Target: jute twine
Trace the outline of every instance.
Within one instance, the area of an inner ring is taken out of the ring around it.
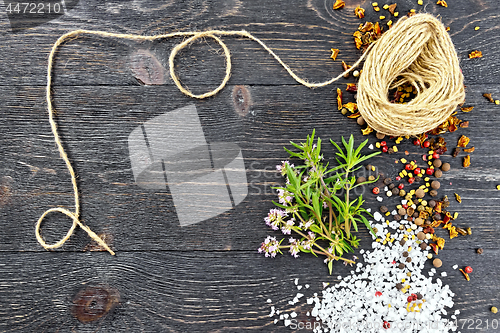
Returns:
[[[58,133],[52,101],[52,75],[54,59],[58,47],[67,40],[77,38],[84,34],[141,41],[148,41],[176,37],[189,37],[172,49],[169,58],[169,69],[171,78],[182,93],[193,98],[202,99],[215,95],[227,84],[231,74],[231,55],[226,45],[218,36],[240,36],[255,41],[274,57],[297,82],[309,88],[323,87],[336,81],[354,69],[366,58],[358,85],[358,108],[369,126],[378,131],[390,135],[410,135],[419,134],[434,128],[451,114],[456,106],[464,100],[463,77],[460,70],[455,49],[444,27],[439,20],[428,14],[418,14],[410,18],[403,18],[370,47],[347,71],[327,81],[319,83],[311,83],[299,77],[268,47],[259,39],[245,31],[229,31],[213,30],[202,32],[180,32],[151,36],[111,33],[103,31],[76,30],[62,35],[54,44],[49,55],[48,62],[46,97],[51,129],[61,157],[65,162],[71,177],[74,194],[75,207],[74,211],[59,207],[46,210],[37,221],[35,231],[37,240],[46,250],[61,247],[72,235],[77,225],[87,232],[89,236],[110,253],[115,254],[104,241],[80,220],[80,207],[78,189],[75,172],[65,151]],[[182,85],[174,70],[174,61],[177,54],[195,40],[206,37],[214,39],[223,49],[226,60],[226,73],[220,85],[212,91],[196,95]],[[39,233],[43,219],[49,214],[54,212],[62,213],[72,219],[73,223],[64,238],[53,244],[47,244]],[[404,105],[393,104],[388,101],[388,89],[408,82],[418,89],[419,95],[409,103]]]

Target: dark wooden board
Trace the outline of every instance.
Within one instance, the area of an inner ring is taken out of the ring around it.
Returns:
[[[46,209],[60,206],[73,208],[73,196],[69,175],[56,149],[47,118],[45,95],[47,56],[57,37],[73,28],[148,35],[177,31],[217,29],[250,31],[275,50],[296,73],[312,81],[323,81],[341,72],[340,59],[352,63],[361,55],[353,46],[352,33],[361,21],[353,17],[352,10],[358,4],[366,8],[369,21],[378,18],[368,1],[348,1],[345,10],[331,11],[332,0],[276,2],[258,1],[195,1],[158,3],[154,1],[82,1],[68,15],[29,30],[12,33],[2,8],[0,39],[0,111],[0,187],[0,332],[288,332],[287,328],[274,325],[268,315],[271,305],[292,311],[287,302],[295,296],[294,278],[311,285],[309,296],[321,290],[321,282],[335,282],[320,259],[308,256],[267,259],[255,252],[266,235],[279,235],[266,227],[263,220],[275,197],[272,187],[283,183],[274,166],[287,157],[283,149],[291,141],[300,141],[315,128],[320,137],[337,141],[353,133],[357,143],[366,138],[375,143],[375,136],[362,137],[359,126],[336,111],[335,89],[355,80],[346,78],[328,87],[312,90],[298,85],[272,57],[252,41],[231,37],[222,38],[231,50],[233,69],[228,86],[215,97],[199,101],[186,97],[174,86],[167,69],[169,50],[182,39],[143,43],[89,36],[67,42],[58,53],[54,69],[54,100],[62,139],[79,178],[83,221],[97,233],[104,233],[118,256],[98,252],[88,237],[80,228],[61,249],[48,253],[37,242],[34,233],[36,220]],[[500,99],[498,20],[500,9],[494,0],[448,1],[448,9],[426,2],[425,11],[441,16],[457,48],[467,87],[466,106],[476,106],[471,113],[458,113],[459,118],[470,121],[470,128],[444,135],[451,149],[461,134],[468,135],[475,149],[470,169],[461,168],[461,158],[442,157],[452,163],[452,170],[444,175],[439,193],[452,199],[451,212],[459,212],[458,225],[472,227],[473,235],[449,240],[441,254],[448,277],[442,279],[456,293],[454,309],[460,309],[459,319],[484,320],[497,318],[488,309],[498,304],[499,198],[499,106],[488,102],[481,94],[488,92]],[[181,228],[169,191],[142,190],[134,182],[126,139],[133,129],[159,115],[190,104],[196,105],[206,140],[236,143],[241,149],[245,165],[249,194],[242,203],[218,216],[191,226]],[[182,82],[198,94],[215,88],[223,78],[224,58],[215,42],[208,39],[181,51],[175,65]],[[88,286],[99,286],[120,293],[120,303],[108,316],[93,323],[79,323],[71,312],[74,297]],[[44,221],[42,233],[50,244],[64,235],[72,222],[53,214]],[[393,161],[406,155],[402,153],[380,156],[371,161],[383,175],[395,177],[401,166]],[[233,88],[244,84],[253,101],[248,113],[241,115],[233,104]],[[475,272],[469,283],[451,265],[473,265]],[[400,151],[409,150],[411,159],[419,159],[423,151],[408,142],[399,146]],[[422,9],[412,0],[398,1],[401,15],[411,8]],[[380,205],[367,188],[365,205],[375,210]],[[371,247],[367,232],[361,231],[361,248]],[[336,63],[329,58],[331,47],[342,50]],[[477,49],[483,52],[483,59],[468,59],[469,52]],[[336,272],[345,276],[350,268],[337,264]],[[148,67],[137,69],[132,63],[143,60]],[[325,157],[333,158],[333,151],[325,145]],[[303,315],[308,307],[304,304],[294,310]],[[462,196],[462,204],[453,200],[455,192]],[[485,248],[485,255],[474,254],[477,247]],[[396,204],[396,197],[384,201],[388,206]],[[490,328],[481,332],[496,332]]]

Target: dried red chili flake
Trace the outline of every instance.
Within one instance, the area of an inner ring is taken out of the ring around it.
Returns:
[[[416,179],[412,177],[408,179],[408,183],[411,184],[413,184],[415,180]]]
[[[341,0],[336,0],[335,4],[334,2],[333,8],[334,10],[343,8],[345,6],[345,2]]]
[[[404,187],[404,183],[403,185],[402,183],[398,185],[399,190],[400,189],[403,189]]]
[[[383,152],[386,153],[390,150],[389,149],[387,146],[383,146],[382,149]]]
[[[383,323],[383,328],[385,329],[389,329],[391,326],[389,322],[385,321]]]
[[[434,173],[434,169],[428,168],[426,170],[426,174],[428,175],[432,175]]]
[[[429,141],[425,141],[424,143],[423,141],[423,147],[428,148],[430,146],[430,142]]]
[[[379,297],[382,296],[382,292],[378,291],[375,293],[375,296]]]
[[[419,174],[421,173],[421,168],[418,167],[414,169],[414,174],[418,175]]]
[[[365,9],[362,8],[358,5],[354,10],[355,15],[360,19],[364,18],[365,14],[363,13],[365,13]]]
[[[473,51],[469,54],[469,59],[478,58],[482,58],[482,52],[477,50]]]
[[[437,244],[433,243],[429,244],[432,249],[437,256],[439,251]]]
[[[357,92],[357,88],[356,84],[352,83],[348,83],[347,86],[346,91],[351,92]]]
[[[419,139],[415,139],[413,142],[414,145],[420,145],[421,143]]]
[[[402,180],[401,179],[400,175],[399,177],[398,175],[395,179],[398,181]]]

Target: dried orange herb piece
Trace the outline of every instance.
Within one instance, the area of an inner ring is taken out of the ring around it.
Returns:
[[[341,110],[342,108],[342,90],[339,88],[337,88],[337,98],[338,110]]]
[[[464,112],[469,112],[473,110],[474,106],[469,106],[471,107],[463,107],[460,109]]]
[[[470,281],[470,277],[469,276],[463,269],[459,269],[464,275],[467,281]]]
[[[459,138],[458,143],[458,147],[460,147],[465,148],[470,141],[470,140],[467,136],[463,135]]]
[[[339,49],[332,49],[334,48],[331,49],[332,55],[331,53],[331,58],[335,61],[340,51]]]
[[[347,109],[352,113],[357,110],[357,104],[353,102],[350,102],[343,105],[343,107]]]
[[[365,13],[365,9],[364,9],[359,6],[357,6],[354,11],[355,15],[360,19],[364,18],[365,14],[363,13]]]
[[[437,4],[442,6],[444,7],[448,7],[446,1],[444,0],[441,0],[437,1]]]
[[[395,10],[397,6],[397,4],[395,3],[391,5],[389,5],[388,10],[391,14],[392,15],[394,15]]]
[[[367,135],[371,133],[372,131],[373,133],[373,129],[372,128],[368,126],[367,128],[361,130],[363,135]]]
[[[345,6],[345,2],[341,0],[336,0],[335,4],[334,2],[333,8],[334,10],[343,8]]]
[[[494,103],[495,102],[490,93],[484,93],[483,96],[484,97],[490,102]]]
[[[475,151],[475,147],[471,147],[471,148],[464,149],[464,152],[470,153]]]
[[[469,55],[470,60],[471,59],[476,58],[482,58],[482,52],[477,50],[474,50],[476,51],[472,51]]]
[[[348,83],[346,89],[346,91],[353,92],[357,92],[357,88],[356,84],[352,83]]]
[[[453,226],[449,229],[449,233],[450,239],[452,239],[458,236],[458,233],[455,227]]]
[[[460,127],[464,128],[468,128],[469,124],[469,121],[465,121],[461,123],[460,126]]]
[[[343,60],[342,62],[342,66],[344,71],[346,71],[353,66],[347,65]],[[344,76],[344,78],[348,78],[349,77],[349,73],[346,73]]]
[[[470,160],[470,155],[466,155],[468,156],[464,157],[463,163],[463,167],[465,168],[469,167],[471,163]]]
[[[346,117],[353,119],[357,118],[361,116],[360,112],[356,112],[356,113],[349,115]]]
[[[461,199],[460,195],[459,195],[456,193],[454,193],[454,194],[456,198],[457,202],[461,203],[462,202]]]

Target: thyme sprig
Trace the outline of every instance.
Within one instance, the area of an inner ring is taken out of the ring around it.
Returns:
[[[287,161],[276,167],[286,179],[286,186],[274,188],[278,191],[279,202],[273,202],[278,208],[271,209],[265,220],[268,225],[275,230],[280,229],[286,235],[297,234],[296,238],[290,236],[288,245],[282,245],[284,239],[278,240],[274,237],[268,236],[262,244],[258,251],[272,257],[286,249],[296,258],[299,252],[311,253],[316,256],[321,255],[327,256],[325,260],[331,275],[334,261],[342,260],[346,264],[354,264],[353,260],[345,258],[345,254],[354,250],[359,244],[359,239],[350,230],[358,231],[358,224],[362,223],[373,233],[372,229],[365,215],[372,215],[362,206],[364,202],[362,195],[353,198],[353,189],[358,186],[375,182],[377,179],[356,184],[356,178],[353,173],[362,167],[362,163],[381,152],[377,152],[367,155],[362,155],[361,150],[368,143],[368,139],[355,148],[353,135],[347,141],[342,137],[342,147],[330,139],[331,144],[338,150],[336,160],[338,165],[329,169],[329,163],[323,163],[324,158],[321,152],[322,140],[318,137],[315,144],[315,130],[312,134],[307,136],[306,142],[298,144],[290,142],[292,146],[296,148],[298,153],[285,148],[291,158],[302,160],[303,164],[296,166]]]

